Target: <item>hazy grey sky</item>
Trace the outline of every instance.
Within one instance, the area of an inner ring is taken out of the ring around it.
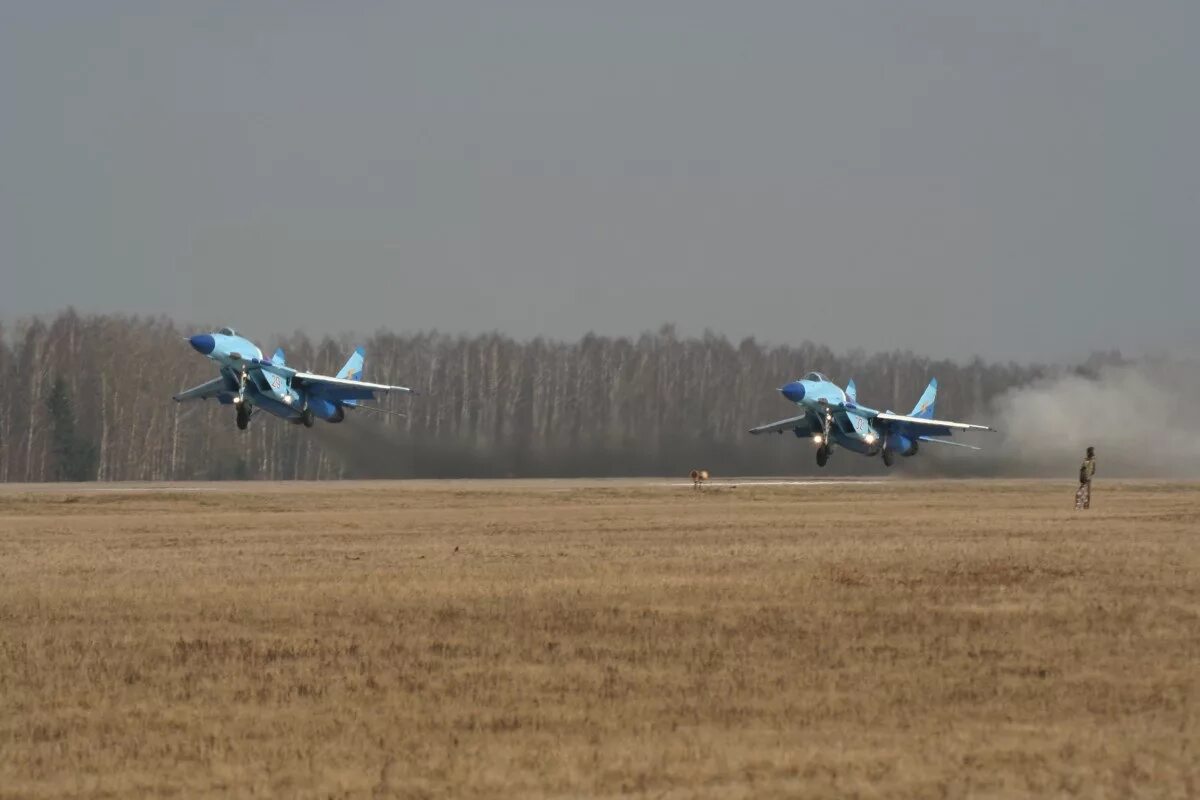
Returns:
[[[1200,344],[1200,47],[1200,3],[1035,0],[916,2],[295,2],[46,2],[0,4],[0,318],[61,309],[147,312],[231,324],[266,341],[272,333],[437,329],[574,338],[587,331],[629,335],[673,320],[683,332],[717,331],[784,344],[813,338],[841,348],[905,348],[950,357],[1056,358],[1114,346],[1129,350]]]

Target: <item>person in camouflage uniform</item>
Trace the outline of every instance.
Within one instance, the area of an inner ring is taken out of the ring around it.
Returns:
[[[1087,447],[1086,456],[1080,467],[1079,476],[1080,485],[1075,496],[1075,510],[1089,509],[1092,479],[1094,475],[1096,466],[1094,447]]]

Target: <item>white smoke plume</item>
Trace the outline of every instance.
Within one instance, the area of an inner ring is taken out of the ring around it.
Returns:
[[[1099,367],[1096,371],[1063,373],[1004,393],[993,403],[992,424],[1000,430],[999,441],[989,445],[979,464],[982,472],[1035,476],[1074,476],[1088,446],[1096,447],[1100,476],[1200,478],[1200,363],[1175,360],[1146,360]]]

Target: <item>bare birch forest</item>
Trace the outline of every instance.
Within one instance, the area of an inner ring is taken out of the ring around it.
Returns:
[[[997,393],[1040,376],[1042,368],[1022,365],[933,361],[908,352],[836,353],[825,345],[765,346],[750,338],[734,344],[722,336],[678,337],[671,326],[630,339],[588,335],[576,342],[518,341],[497,333],[467,337],[431,332],[401,335],[381,330],[363,341],[311,340],[300,332],[278,339],[245,329],[267,353],[282,345],[292,366],[329,373],[340,367],[356,343],[366,345],[366,379],[413,386],[422,396],[384,399],[382,405],[407,417],[353,413],[340,425],[319,424],[311,430],[259,413],[246,433],[235,430],[233,410],[211,401],[176,404],[170,395],[215,376],[215,367],[189,348],[178,325],[164,318],[79,314],[69,308],[52,319],[22,320],[0,334],[0,481],[44,481],[69,477],[100,480],[227,479],[326,479],[348,477],[592,476],[685,474],[692,466],[704,466],[719,474],[801,474],[815,471],[810,447],[779,437],[750,437],[748,427],[795,413],[775,389],[808,370],[820,369],[840,383],[855,377],[863,403],[908,411],[932,375],[940,379],[939,414],[963,420],[981,416]],[[843,458],[830,463],[834,471],[873,471],[877,460]]]

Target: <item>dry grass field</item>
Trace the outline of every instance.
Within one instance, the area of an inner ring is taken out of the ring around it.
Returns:
[[[1074,513],[1070,482],[918,482],[709,489],[630,481],[199,485],[167,490],[93,487],[0,488],[0,798],[173,796],[390,797],[1200,797],[1200,485],[1099,482],[1092,512]]]

